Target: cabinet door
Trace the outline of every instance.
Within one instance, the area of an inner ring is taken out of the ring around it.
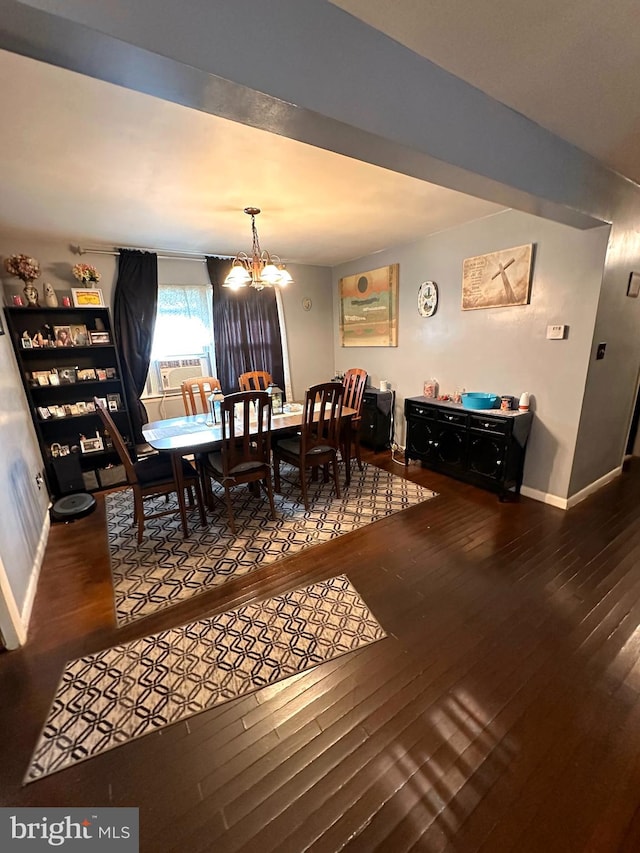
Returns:
[[[500,483],[504,479],[507,442],[505,438],[489,434],[472,433],[470,439],[468,468],[472,472]]]
[[[436,436],[435,421],[418,418],[409,418],[407,425],[407,455],[413,458],[418,458],[424,461],[431,461],[435,458],[436,442]]]
[[[436,447],[436,459],[441,464],[451,468],[460,468],[464,467],[466,459],[467,437],[466,427],[462,427],[451,425],[439,424]]]

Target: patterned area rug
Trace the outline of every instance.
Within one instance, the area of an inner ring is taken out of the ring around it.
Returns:
[[[435,493],[374,466],[364,465],[362,473],[355,468],[349,489],[341,489],[342,498],[335,499],[332,484],[316,483],[310,491],[311,510],[305,513],[297,483],[283,483],[283,494],[275,495],[277,521],[270,518],[266,496],[252,497],[245,486],[234,490],[233,496],[238,535],[231,534],[222,490],[214,487],[214,510],[207,513],[208,526],[203,529],[194,513],[190,517],[190,537],[183,538],[178,514],[145,521],[144,541],[138,547],[133,518],[132,492],[122,491],[106,495],[107,521],[117,623],[121,625],[143,617],[302,550],[327,541],[433,497]],[[158,498],[158,508],[166,509],[165,498]]]
[[[161,728],[281,680],[385,637],[385,633],[345,576],[338,577],[131,642],[69,662],[65,668],[24,783],[31,782]]]

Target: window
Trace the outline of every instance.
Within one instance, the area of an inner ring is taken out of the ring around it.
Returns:
[[[211,295],[211,287],[199,285],[159,285],[156,323],[150,364],[146,388],[146,395],[179,393],[181,383],[184,379],[199,375],[215,375]]]

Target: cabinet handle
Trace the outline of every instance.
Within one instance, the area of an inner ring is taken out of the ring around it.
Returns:
[[[485,428],[489,428],[490,426],[490,424],[486,422],[485,421],[484,426]]]

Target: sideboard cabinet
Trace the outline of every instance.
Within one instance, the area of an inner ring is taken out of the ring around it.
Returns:
[[[5,315],[25,393],[44,463],[44,472],[50,496],[59,496],[68,489],[62,478],[73,477],[70,471],[75,470],[82,486],[90,490],[124,481],[112,478],[114,472],[122,473],[119,459],[95,409],[94,396],[103,400],[132,451],[132,428],[122,383],[122,375],[108,307],[28,307],[4,307]]]
[[[422,397],[414,397],[405,399],[406,437],[405,463],[412,459],[420,460],[425,466],[496,492],[502,499],[512,492],[520,494],[526,447],[533,417],[531,412],[491,410],[471,410],[454,403]]]

